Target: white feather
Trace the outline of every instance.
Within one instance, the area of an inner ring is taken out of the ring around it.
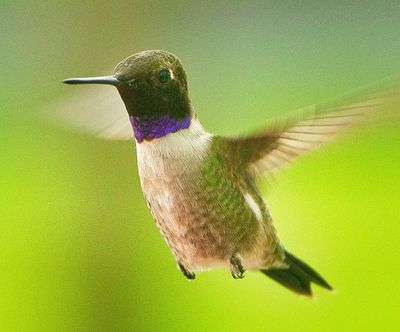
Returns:
[[[248,205],[253,212],[259,222],[262,223],[263,221],[262,213],[260,208],[253,198],[248,192],[244,193],[244,197]]]

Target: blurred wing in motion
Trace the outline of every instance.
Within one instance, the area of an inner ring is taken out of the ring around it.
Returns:
[[[43,112],[45,117],[70,128],[96,136],[100,138],[115,140],[128,140],[133,138],[133,133],[125,107],[115,88],[109,87],[99,87],[85,86],[85,88],[78,89],[70,95],[54,101],[46,105]]]
[[[310,107],[293,113],[288,116],[271,121],[267,125],[267,129],[250,136],[225,138],[219,137],[223,142],[221,149],[226,158],[233,158],[231,162],[236,162],[238,167],[249,170],[254,177],[274,172],[281,169],[294,161],[299,157],[316,149],[322,144],[332,139],[353,125],[376,115],[378,120],[383,117],[384,111],[396,106],[397,116],[400,116],[400,85],[391,83],[390,86],[365,90],[331,103],[323,105]]]

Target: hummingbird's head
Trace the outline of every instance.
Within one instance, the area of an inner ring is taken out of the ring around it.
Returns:
[[[182,119],[191,112],[188,94],[186,74],[179,59],[169,52],[157,50],[150,50],[135,54],[121,61],[114,70],[114,76],[121,84],[117,85],[118,90],[125,104],[130,115],[140,117],[154,117],[163,116],[167,114],[176,119]]]
[[[64,83],[73,84],[107,84],[114,85],[118,90],[129,114],[136,138],[141,140],[165,136],[165,135],[188,127],[193,114],[188,94],[186,74],[180,61],[176,56],[166,51],[158,50],[147,50],[133,55],[123,60],[115,67],[113,75],[89,78],[75,78],[64,80]],[[137,133],[144,128],[149,132],[143,133]]]

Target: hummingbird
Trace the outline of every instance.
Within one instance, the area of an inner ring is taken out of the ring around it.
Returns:
[[[246,270],[259,271],[291,290],[301,295],[312,296],[311,283],[332,291],[330,284],[314,269],[283,246],[277,234],[269,208],[257,185],[257,180],[266,175],[271,174],[291,164],[300,157],[314,150],[371,112],[381,109],[396,94],[391,90],[365,92],[333,103],[307,108],[288,116],[269,121],[265,127],[251,135],[231,137],[210,134],[201,125],[189,97],[187,76],[181,61],[172,53],[161,50],[147,50],[127,57],[116,66],[112,75],[86,78],[70,78],[62,82],[69,84],[106,84],[116,87],[125,105],[130,125],[136,143],[137,161],[141,187],[152,215],[184,276],[194,280],[197,272],[220,267],[228,268],[235,279],[243,278]]]

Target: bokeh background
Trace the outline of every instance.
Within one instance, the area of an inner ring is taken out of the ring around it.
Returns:
[[[0,1],[0,8],[0,283],[0,331],[219,331],[223,330],[290,331],[398,331],[400,327],[400,232],[399,121],[381,122],[339,140],[334,144],[304,159],[286,172],[272,190],[262,183],[280,235],[286,246],[321,272],[336,289],[335,295],[315,287],[316,300],[298,297],[260,274],[248,272],[244,280],[233,280],[228,271],[219,270],[199,275],[195,282],[189,282],[179,272],[146,207],[139,188],[134,142],[108,142],[57,127],[39,115],[43,106],[54,100],[69,96],[78,88],[60,84],[65,77],[108,74],[107,70],[126,56],[145,49],[159,48],[175,52],[184,62],[188,74],[192,100],[205,127],[214,133],[237,134],[258,126],[269,117],[311,104],[328,100],[354,89],[400,73],[400,3],[396,1],[307,1],[297,2],[275,1],[244,2],[238,1]]]

